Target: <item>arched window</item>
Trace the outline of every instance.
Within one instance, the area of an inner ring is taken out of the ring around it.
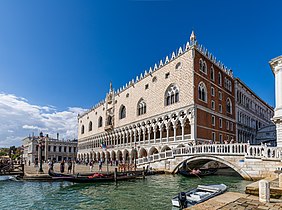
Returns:
[[[126,107],[123,105],[121,105],[120,110],[119,119],[122,119],[126,117]]]
[[[89,122],[89,127],[88,131],[92,131],[92,121]]]
[[[214,69],[212,65],[210,73],[211,80],[215,81],[214,80]]]
[[[138,103],[137,108],[137,113],[138,117],[140,115],[142,115],[146,113],[146,105],[145,101],[141,98]]]
[[[205,84],[202,82],[200,82],[198,88],[198,98],[201,100],[205,102],[207,102],[207,90]]]
[[[167,89],[165,93],[165,105],[167,106],[178,102],[179,100],[179,91],[178,87],[174,84],[173,84],[171,85],[167,88]]]
[[[227,113],[232,114],[232,103],[230,99],[231,98],[227,98],[226,106],[227,112]]]
[[[98,127],[102,127],[103,123],[103,120],[101,116],[100,116],[98,120]]]
[[[199,63],[200,71],[201,71],[206,74],[207,74],[207,66],[206,62],[202,60],[202,57],[199,61]]]
[[[200,71],[203,71],[203,62],[202,57],[199,61],[199,65]]]
[[[84,125],[82,125],[81,130],[81,134],[84,134]]]
[[[218,74],[218,81],[219,85],[222,85],[222,77],[220,71]]]

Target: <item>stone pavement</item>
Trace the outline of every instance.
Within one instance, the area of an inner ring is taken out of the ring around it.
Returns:
[[[89,165],[87,166],[84,164],[75,164],[74,171],[75,174],[80,173],[90,173],[90,169]],[[25,165],[25,169],[24,167],[25,173],[27,175],[34,175],[38,174],[38,167],[34,167],[33,163],[31,166]],[[60,163],[55,163],[54,166],[54,171],[56,172],[60,172]],[[48,165],[45,163],[44,162],[42,169],[43,167],[44,174],[48,174]],[[92,172],[98,172],[98,165],[96,162],[93,167]],[[107,167],[108,166],[104,165],[102,167],[102,172],[106,172],[107,171]],[[117,166],[112,166],[108,165],[109,171],[114,171],[114,168]],[[65,173],[67,173],[67,164],[65,164]],[[73,173],[73,170],[72,171]]]
[[[223,194],[213,198],[207,201],[192,207],[187,208],[187,209],[198,210],[204,210],[202,209],[209,210],[282,210],[282,200],[275,199],[271,199],[271,203],[263,203],[259,202],[258,198],[259,197],[250,195],[233,192],[227,192]]]

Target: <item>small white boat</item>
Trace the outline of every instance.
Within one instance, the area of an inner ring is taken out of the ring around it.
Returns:
[[[181,209],[184,208],[195,205],[199,203],[203,202],[209,199],[225,192],[227,188],[227,186],[223,184],[219,184],[217,185],[198,185],[198,187],[193,189],[186,192],[180,192],[177,196],[173,197],[171,201],[173,206],[181,208]]]
[[[15,177],[10,175],[0,175],[0,181],[14,180],[15,180]]]

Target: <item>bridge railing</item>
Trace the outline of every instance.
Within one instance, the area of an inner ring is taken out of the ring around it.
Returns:
[[[245,155],[246,158],[255,158],[266,159],[277,160],[281,160],[282,158],[282,148],[278,147],[269,147],[265,144],[266,145],[252,145],[248,146],[247,151]]]
[[[237,143],[233,144],[213,144],[199,145],[184,147],[177,148],[156,154],[151,155],[146,157],[137,159],[137,164],[141,164],[169,159],[174,158],[178,156],[188,156],[204,154],[206,155],[209,154],[222,156],[226,155],[239,156],[243,156],[246,158],[265,159],[278,160],[282,160],[282,148],[273,147],[269,147],[266,145],[251,145],[247,143]]]
[[[185,156],[194,155],[205,154],[226,155],[239,155],[244,156],[247,152],[248,148],[248,144],[244,143],[241,143],[237,144],[217,144],[197,145],[193,146],[176,148],[172,150],[170,150],[156,154],[151,155],[146,157],[137,159],[137,164],[140,164],[152,162],[164,160],[169,158],[173,158],[179,156]]]

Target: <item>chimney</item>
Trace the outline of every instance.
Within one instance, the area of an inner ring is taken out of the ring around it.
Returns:
[[[57,133],[57,140],[59,140],[59,133]]]

